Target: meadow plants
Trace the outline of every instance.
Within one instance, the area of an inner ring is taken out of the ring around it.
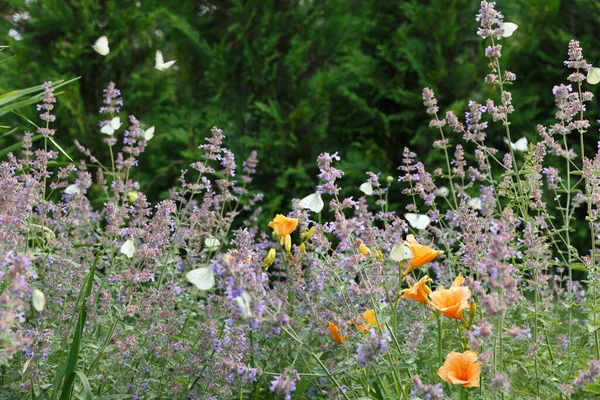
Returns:
[[[198,150],[198,160],[182,172],[169,197],[152,206],[134,178],[138,161],[155,133],[132,115],[125,117],[127,106],[113,82],[105,90],[98,131],[110,151],[110,161],[98,160],[84,143],[76,142],[79,162],[63,162],[53,147],[52,109],[57,105],[52,83],[45,83],[38,132],[45,144],[36,149],[30,133],[25,133],[20,154],[11,153],[0,164],[0,397],[9,398],[91,399],[364,398],[446,399],[589,398],[600,395],[600,358],[597,249],[598,211],[600,204],[600,153],[586,154],[582,138],[592,133],[586,109],[593,97],[585,78],[590,68],[577,41],[568,43],[566,81],[547,91],[556,99],[555,124],[538,127],[534,144],[516,138],[509,121],[515,109],[509,88],[518,78],[502,64],[502,43],[516,30],[488,1],[482,1],[477,18],[491,72],[485,78],[497,98],[469,102],[463,122],[451,111],[441,112],[433,89],[423,89],[423,102],[434,133],[433,148],[444,153],[445,165],[430,172],[407,147],[397,177],[368,172],[355,197],[340,197],[345,174],[335,166],[341,156],[324,152],[319,156],[316,192],[273,217],[268,227],[255,224],[263,195],[252,190],[252,180],[259,163],[255,151],[238,167],[234,154],[224,146],[225,136],[216,126]],[[400,191],[407,200],[405,210],[390,209],[389,191]],[[505,135],[506,147],[499,149],[486,145],[486,134]],[[576,243],[572,226],[575,219],[585,219],[588,231],[578,233]]]

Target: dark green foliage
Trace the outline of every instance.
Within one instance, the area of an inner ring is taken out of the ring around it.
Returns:
[[[251,1],[129,0],[57,0],[32,2],[26,7],[21,0],[8,0],[0,8],[5,18],[0,24],[3,33],[14,27],[24,38],[20,41],[8,40],[15,58],[0,65],[0,93],[50,80],[82,76],[59,97],[56,140],[66,148],[77,138],[106,161],[106,149],[97,125],[103,87],[112,79],[123,92],[124,112],[136,115],[145,126],[156,125],[158,133],[141,160],[137,177],[151,199],[163,196],[182,170],[199,157],[196,149],[215,124],[227,134],[226,144],[240,156],[258,149],[260,161],[257,187],[266,192],[266,215],[287,211],[291,197],[304,197],[316,183],[316,158],[319,153],[339,151],[347,176],[346,187],[358,188],[368,170],[395,174],[404,146],[410,146],[428,165],[442,164],[442,153],[429,151],[436,137],[422,106],[421,89],[430,85],[439,98],[442,112],[451,109],[462,118],[469,98],[480,102],[500,96],[482,85],[487,71],[483,42],[476,36],[477,0],[405,1],[369,0],[255,0]],[[518,137],[525,135],[534,140],[536,123],[548,123],[553,110],[552,86],[565,81],[567,72],[562,64],[570,38],[580,39],[588,62],[600,59],[596,33],[600,18],[600,7],[595,0],[515,0],[498,2],[498,8],[520,28],[510,40],[502,41],[504,66],[519,76],[511,90],[518,113],[512,115],[512,129]],[[154,69],[154,53],[160,48],[168,59],[177,58],[176,67],[161,72]],[[95,53],[90,46],[104,33],[109,38],[111,53],[105,58]],[[11,14],[27,10],[32,18],[13,25]],[[501,147],[502,126],[492,125],[488,133]],[[19,124],[28,129],[21,119],[4,115],[2,125]],[[0,147],[6,147],[19,137],[0,138]],[[596,140],[590,134],[589,151],[596,147]],[[25,115],[35,120],[35,112],[32,108]],[[357,188],[347,192],[358,195]]]

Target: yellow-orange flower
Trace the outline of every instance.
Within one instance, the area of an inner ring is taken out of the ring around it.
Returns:
[[[452,286],[448,289],[440,287],[430,294],[431,303],[436,310],[450,318],[462,320],[463,318],[462,310],[470,308],[469,302],[468,301],[471,296],[471,290],[467,287],[462,286],[464,279],[460,274],[455,280]]]
[[[461,354],[457,352],[450,352],[447,356],[443,365],[438,369],[437,374],[445,381],[449,383],[461,385],[464,387],[480,387],[480,375],[481,363],[477,361],[477,354],[473,351],[467,351]]]
[[[439,250],[434,250],[428,246],[424,246],[419,244],[413,235],[408,235],[404,243],[412,252],[413,256],[409,261],[409,267],[403,272],[403,276],[407,275],[413,270],[428,263],[437,257],[438,255],[444,252]]]
[[[296,228],[298,224],[298,219],[286,217],[278,213],[275,218],[269,223],[269,227],[273,228],[274,232],[281,237],[284,237],[292,233]]]
[[[332,322],[329,322],[329,330],[332,338],[335,342],[339,344],[343,344],[344,340],[344,338],[339,332],[339,327]]]
[[[407,289],[402,290],[403,298],[411,299],[425,304],[429,304],[429,294],[431,293],[431,289],[425,284],[428,282],[432,282],[432,279],[425,275],[424,277]]]
[[[347,321],[351,325],[355,325],[361,332],[366,333],[373,327],[377,327],[378,326],[383,328],[384,324],[378,325],[378,323],[374,310],[370,309],[364,312],[359,319],[360,319],[360,322],[366,322],[366,324],[358,324],[353,321]]]

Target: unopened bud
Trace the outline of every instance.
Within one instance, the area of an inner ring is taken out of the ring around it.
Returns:
[[[273,264],[276,256],[276,250],[273,248],[271,248],[266,256],[263,261],[263,264],[265,271]]]
[[[363,243],[362,242],[358,248],[358,249],[365,257],[369,255],[371,252],[371,250]]]
[[[306,232],[301,235],[301,241],[307,241],[315,232],[317,227],[313,226]]]
[[[299,247],[301,253],[306,253],[306,247],[305,243],[301,243]]]
[[[471,321],[473,321],[473,317],[474,318],[476,313],[476,309],[477,307],[475,302],[472,302],[470,305],[469,316]]]
[[[388,184],[390,184],[394,181],[394,177],[390,175],[386,177],[386,180]]]
[[[291,237],[289,234],[285,236],[284,241],[284,247],[287,253],[290,253],[291,249],[292,242],[291,241]]]

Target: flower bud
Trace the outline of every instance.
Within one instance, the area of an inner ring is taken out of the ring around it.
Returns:
[[[390,175],[386,177],[386,180],[388,184],[390,184],[394,181],[394,177]]]
[[[292,242],[291,241],[291,237],[289,234],[285,236],[284,241],[284,247],[287,253],[290,253],[291,249]]]
[[[307,241],[315,232],[317,227],[313,226],[306,232],[302,234],[301,235],[301,241]]]
[[[266,256],[263,261],[263,264],[265,271],[273,264],[276,256],[276,250],[273,248],[271,248]]]
[[[358,248],[358,249],[365,257],[369,255],[371,252],[371,250],[363,243],[362,242]]]
[[[475,302],[472,302],[470,305],[469,316],[471,321],[473,321],[473,319],[476,313],[476,309],[477,307]]]
[[[306,253],[306,247],[305,243],[301,243],[299,248],[301,253]]]

